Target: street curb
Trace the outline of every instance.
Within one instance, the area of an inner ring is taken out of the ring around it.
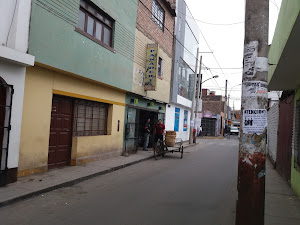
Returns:
[[[40,190],[34,191],[31,193],[20,196],[1,202],[0,203],[0,208],[26,199],[38,196],[38,195],[52,191],[61,188],[69,187],[82,182],[89,179],[99,176],[116,171],[139,163],[153,158],[153,156],[150,156],[136,161],[113,167],[103,171],[94,173],[86,176],[82,177],[69,181],[49,187]]]
[[[40,190],[34,191],[31,193],[20,196],[1,202],[0,203],[0,208],[6,206],[10,205],[14,203],[28,199],[39,195],[45,193],[61,188],[69,187],[82,182],[89,179],[106,174],[125,168],[151,159],[155,157],[152,154],[151,156],[125,164],[116,166],[105,170],[100,172],[98,172],[82,177],[69,181],[49,187]],[[194,144],[190,144],[184,147],[185,148],[196,146],[198,143]]]

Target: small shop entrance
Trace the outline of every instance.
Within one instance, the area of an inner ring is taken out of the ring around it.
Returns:
[[[160,119],[164,122],[164,113],[159,113],[158,111],[154,111],[146,110],[139,108],[128,107],[127,112],[127,119],[125,139],[125,151],[130,154],[135,152],[143,147],[144,139],[144,127],[146,122],[149,117],[150,119],[151,132],[150,136],[148,148],[152,148],[154,144],[155,138],[155,131],[154,131],[156,123],[158,122],[158,119]]]

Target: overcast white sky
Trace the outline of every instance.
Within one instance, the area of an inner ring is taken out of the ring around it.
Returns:
[[[245,0],[185,0],[202,33],[214,54],[208,53],[200,53],[203,57],[203,64],[211,69],[206,71],[205,67],[202,71],[203,77],[203,81],[215,75],[219,75],[219,78],[210,80],[203,84],[203,88],[207,88],[219,95],[225,95],[225,80],[228,79],[228,92],[230,92],[230,106],[232,107],[234,101],[234,108],[240,110],[241,86],[236,86],[242,83],[242,69],[224,69],[227,68],[242,68],[243,56],[244,30],[244,23],[241,23],[233,25],[212,25],[206,23],[221,24],[230,24],[244,21],[245,11]],[[270,0],[270,8],[269,39],[269,43],[271,43],[276,24],[281,3],[282,0]],[[210,50],[200,33],[200,41],[199,48],[200,52],[210,52]],[[219,64],[223,71],[219,69]],[[215,56],[218,62],[218,64],[214,57]]]

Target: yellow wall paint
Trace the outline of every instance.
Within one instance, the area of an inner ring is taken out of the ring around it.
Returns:
[[[112,118],[111,135],[95,136],[73,137],[73,144],[74,142],[77,144],[72,146],[72,153],[74,152],[74,155],[72,154],[72,160],[76,154],[76,159],[84,158],[85,157],[97,155],[109,152],[110,151],[115,151],[122,150],[123,140],[123,126],[121,126],[121,123],[124,123],[124,119],[125,107],[116,105],[113,105],[112,114]],[[119,133],[117,130],[118,120],[120,120],[120,128]]]
[[[72,142],[73,144],[72,149],[77,151],[72,153],[72,157],[85,157],[105,152],[114,151],[118,149],[122,150],[124,115],[125,108],[124,106],[126,93],[104,86],[61,73],[40,67],[36,66],[28,68],[26,74],[23,112],[20,149],[19,170],[31,169],[46,166],[48,162],[48,153],[51,111],[53,90],[77,94],[97,99],[104,99],[108,101],[116,102],[121,104],[110,106],[108,126],[110,135],[85,137],[74,137]],[[120,131],[117,133],[117,123],[120,119]]]
[[[146,62],[146,53],[147,45],[155,42],[150,39],[137,29],[136,30],[135,48],[134,57],[134,63],[133,80],[132,91],[137,94],[168,103],[170,96],[170,88],[172,68],[172,60],[160,47],[159,51],[159,55],[162,59],[162,75],[163,79],[157,79],[157,91],[145,91],[142,81],[145,74]]]

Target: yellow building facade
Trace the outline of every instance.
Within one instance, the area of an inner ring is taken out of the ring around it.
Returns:
[[[51,150],[51,127],[58,125],[53,125],[55,109],[53,103],[55,98],[66,98],[68,102],[81,101],[85,101],[89,104],[104,104],[107,109],[106,127],[104,128],[106,131],[104,135],[91,135],[85,136],[75,135],[74,129],[75,123],[75,118],[74,105],[68,108],[72,111],[70,131],[71,134],[70,141],[71,148],[69,156],[61,156],[64,158],[69,157],[66,165],[76,165],[103,158],[121,155],[123,143],[123,134],[126,93],[118,89],[103,85],[77,76],[40,65],[27,69],[25,84],[24,102],[22,124],[20,146],[18,176],[24,176],[39,172],[44,172],[48,170],[50,161],[49,157]],[[63,130],[60,135],[63,137]],[[59,146],[55,142],[54,145]],[[59,154],[58,150],[55,154]]]

